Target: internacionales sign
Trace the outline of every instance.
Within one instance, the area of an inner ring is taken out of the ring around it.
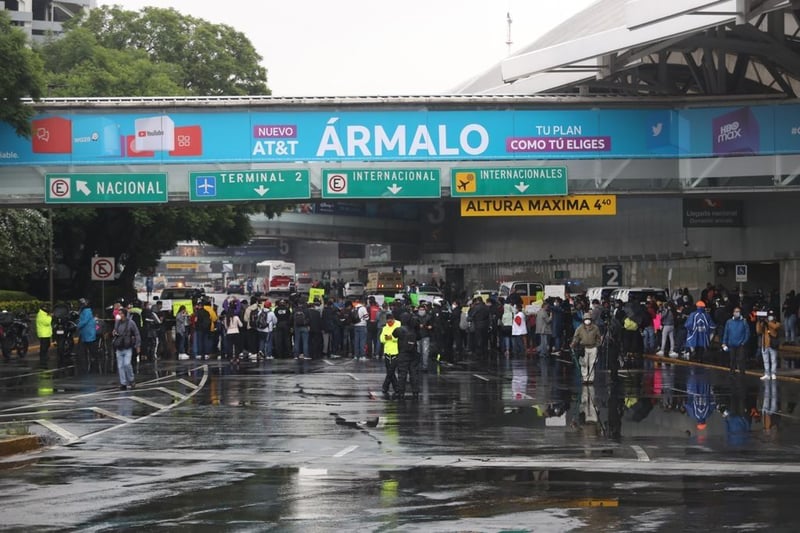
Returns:
[[[574,196],[548,197],[508,198],[503,199],[495,198],[461,198],[461,215],[465,217],[514,216],[558,216],[581,215],[616,215],[616,195],[575,195]]]

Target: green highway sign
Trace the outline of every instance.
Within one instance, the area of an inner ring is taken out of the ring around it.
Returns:
[[[309,170],[287,169],[259,169],[257,170],[236,170],[224,172],[190,172],[189,195],[190,200],[199,202],[265,200],[290,199],[310,199]]]
[[[439,198],[441,194],[440,173],[439,169],[423,168],[365,168],[361,169],[346,169],[322,170],[322,198],[329,199],[378,198]]]
[[[109,204],[164,203],[168,201],[167,188],[167,177],[166,173],[80,174],[47,174],[45,178],[45,204]]]
[[[509,196],[562,196],[568,194],[567,187],[567,167],[527,167],[471,168],[467,169],[455,168],[451,170],[451,197],[486,197]]]

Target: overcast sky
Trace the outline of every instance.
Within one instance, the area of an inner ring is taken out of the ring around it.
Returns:
[[[306,0],[98,0],[98,4],[117,4],[129,10],[138,10],[145,6],[172,7],[181,13],[232,26],[247,36],[263,59],[263,64],[268,70],[268,84],[275,96],[439,94],[447,91],[488,68],[508,54],[506,12],[512,16],[512,50],[523,47],[596,0]]]

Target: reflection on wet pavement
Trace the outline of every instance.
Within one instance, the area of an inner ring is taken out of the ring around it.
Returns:
[[[186,404],[137,424],[125,425],[76,445],[6,460],[1,485],[4,529],[120,531],[164,528],[188,530],[285,531],[645,531],[731,528],[774,531],[793,523],[798,433],[796,406],[800,385],[788,380],[764,382],[708,368],[645,362],[641,369],[629,369],[615,382],[600,370],[593,385],[582,385],[571,361],[551,359],[509,360],[501,357],[488,363],[464,363],[442,367],[422,376],[420,400],[382,400],[383,365],[378,362],[327,361],[276,361],[232,367],[222,362],[210,364],[206,383]],[[50,400],[103,390],[108,380],[64,376],[50,379]],[[25,378],[15,377],[0,413],[42,400]],[[103,407],[123,417],[136,418],[141,407],[115,397]],[[197,370],[172,363],[160,372],[197,384]],[[70,427],[77,415],[52,411],[52,421]],[[748,505],[730,505],[745,496]]]

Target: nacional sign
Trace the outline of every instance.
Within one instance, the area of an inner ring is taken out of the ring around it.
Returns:
[[[515,198],[461,198],[461,217],[527,216],[558,216],[581,215],[616,215],[616,195],[573,195],[558,197],[537,197]]]
[[[561,196],[567,194],[567,167],[529,167],[453,169],[451,175],[451,196],[456,197],[472,196],[476,197],[499,196]]]
[[[296,169],[260,169],[258,170],[236,170],[225,172],[190,172],[189,195],[190,201],[205,202],[242,200],[246,201],[251,200],[306,199],[310,199],[309,176],[309,171]]]
[[[322,198],[326,199],[381,198],[439,198],[441,194],[440,175],[440,170],[436,168],[365,168],[361,169],[322,170]]]
[[[162,173],[134,174],[47,174],[45,178],[45,204],[121,204],[164,203],[168,201],[167,190],[167,174]]]

